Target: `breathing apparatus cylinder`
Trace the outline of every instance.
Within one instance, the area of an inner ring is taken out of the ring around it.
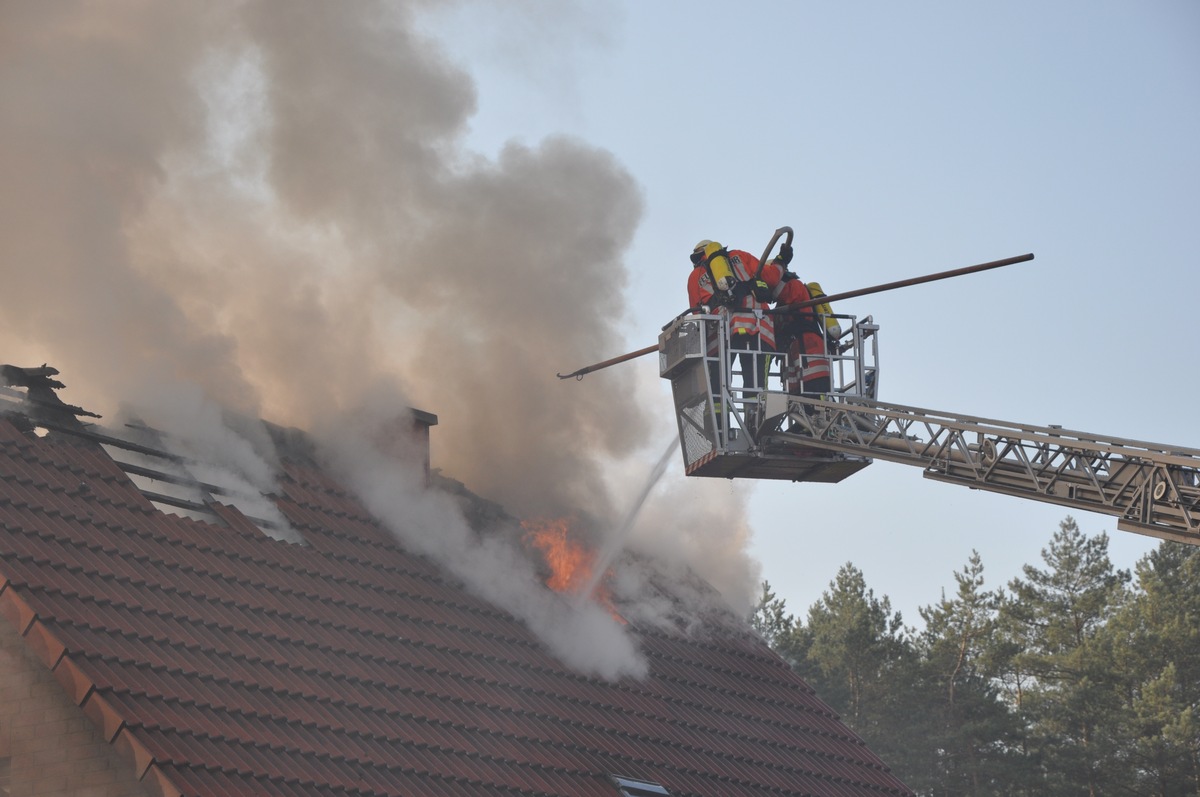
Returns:
[[[718,242],[705,239],[701,241],[694,247],[691,259],[693,264],[704,266],[713,291],[713,304],[718,305],[731,304],[734,298],[733,292],[739,281],[733,270],[733,265],[724,246]]]
[[[710,274],[715,288],[720,291],[730,293],[737,282],[733,272],[732,266],[727,255],[724,250],[720,251],[710,256],[707,262]]]
[[[703,244],[703,253],[706,266],[713,286],[714,296],[714,304],[731,304],[734,300],[733,292],[739,280],[735,274],[727,251],[723,245],[717,242],[708,241]]]
[[[828,302],[823,302],[815,307],[816,312],[820,315],[824,317],[825,329],[823,330],[829,338],[836,339],[840,337],[842,333],[841,327],[837,319],[833,317],[833,312],[831,306]],[[812,282],[807,284],[811,298],[816,299],[827,296],[818,282]]]

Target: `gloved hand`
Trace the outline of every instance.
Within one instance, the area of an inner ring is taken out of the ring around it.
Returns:
[[[706,315],[711,313],[711,308],[707,305],[702,304],[697,306],[697,312],[700,314],[704,314]]]
[[[791,245],[785,242],[780,245],[780,251],[777,259],[785,266],[789,265],[793,258],[793,249]]]
[[[756,300],[760,302],[768,302],[772,300],[771,291],[767,283],[763,280],[759,279],[754,281],[752,289],[753,294]]]

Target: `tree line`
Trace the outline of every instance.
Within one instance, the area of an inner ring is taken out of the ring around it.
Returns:
[[[1005,588],[985,589],[982,560],[976,551],[955,575],[956,592],[920,609],[923,629],[906,626],[885,595],[878,599],[856,567],[846,563],[804,618],[793,617],[766,581],[751,623],[769,643],[913,790],[930,797],[1012,795],[1031,797],[1097,797],[1101,795],[1200,796],[1200,548],[1167,541],[1137,562],[1133,572],[1114,568],[1108,554],[1108,535],[1087,536],[1069,516],[1041,552],[1041,565],[1028,565]]]

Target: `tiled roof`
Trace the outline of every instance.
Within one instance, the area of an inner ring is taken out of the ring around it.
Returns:
[[[633,630],[651,668],[648,678],[613,683],[573,673],[550,656],[523,624],[460,589],[431,562],[405,552],[349,493],[309,462],[285,462],[279,507],[308,545],[272,541],[230,506],[215,507],[224,525],[164,514],[146,499],[100,445],[66,434],[36,436],[0,416],[0,611],[102,733],[164,795],[367,795],[616,797],[613,774],[660,784],[672,795],[878,795],[911,793],[762,642],[747,634],[720,633],[700,641],[645,629]]]

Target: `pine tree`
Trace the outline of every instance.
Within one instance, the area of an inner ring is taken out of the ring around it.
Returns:
[[[762,581],[759,600],[750,616],[750,626],[759,633],[767,644],[778,652],[788,641],[794,632],[795,618],[786,612],[786,602],[775,595],[767,581]]]
[[[1122,758],[1135,783],[1136,792],[1164,797],[1200,797],[1200,549],[1167,541],[1137,564],[1137,592],[1110,624],[1109,632],[1116,655],[1117,670],[1127,704],[1127,724],[1124,728]]]
[[[1042,554],[1045,571],[1026,564],[1023,578],[1009,583],[1014,598],[1003,605],[1011,640],[1024,646],[1012,659],[1011,668],[1027,675],[1022,687],[1021,710],[1027,719],[1032,743],[1028,751],[1039,759],[1042,775],[1041,794],[1094,796],[1118,789],[1126,774],[1118,765],[1120,748],[1118,736],[1108,731],[1124,722],[1112,651],[1101,631],[1127,597],[1128,572],[1114,570],[1107,552],[1107,534],[1088,538],[1068,516]]]
[[[939,603],[919,610],[926,625],[918,640],[930,718],[928,745],[931,756],[925,782],[909,783],[932,795],[981,795],[1006,794],[1024,760],[1012,753],[1019,748],[1021,730],[1016,714],[999,698],[993,644],[1002,592],[984,590],[983,565],[979,554],[974,551],[964,569],[954,574],[958,589],[951,599],[944,595]]]
[[[1048,797],[1117,794],[1200,797],[1200,549],[1167,541],[1137,564],[1136,589],[1129,589],[1130,574],[1112,567],[1104,534],[1088,538],[1068,516],[1042,553],[1043,567],[1025,566],[1022,578],[1010,582],[1009,591],[984,589],[983,565],[976,552],[956,575],[956,593],[920,610],[926,627],[915,638],[885,597],[877,599],[853,564],[844,565],[803,622],[792,616],[765,581],[751,623],[769,642],[912,788],[931,797],[1005,795]]]
[[[841,567],[822,598],[808,610],[808,624],[796,626],[791,649],[799,672],[840,715],[845,722],[907,782],[919,769],[924,743],[919,724],[924,717],[923,702],[918,695],[916,657],[899,613],[893,613],[887,596],[879,600],[867,586],[862,572],[849,563]]]

